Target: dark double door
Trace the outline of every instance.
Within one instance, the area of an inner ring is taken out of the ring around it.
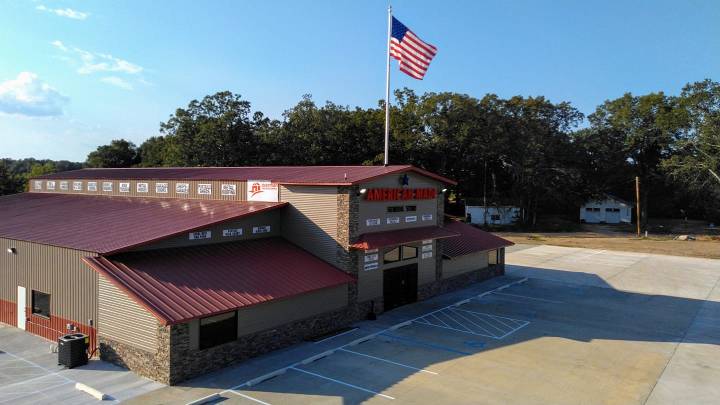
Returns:
[[[385,311],[407,304],[417,301],[418,273],[418,264],[404,266],[390,269],[383,270],[384,309]]]

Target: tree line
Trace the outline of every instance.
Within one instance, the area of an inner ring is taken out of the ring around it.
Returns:
[[[685,216],[717,222],[720,218],[720,83],[706,80],[686,85],[677,97],[660,92],[641,95],[627,94],[599,105],[587,118],[568,102],[554,103],[543,97],[513,97],[504,99],[490,93],[481,98],[450,92],[417,94],[408,88],[397,90],[391,112],[390,164],[412,164],[460,181],[452,191],[458,201],[486,199],[489,204],[521,206],[525,223],[533,224],[541,214],[577,214],[578,206],[588,199],[610,194],[633,201],[635,175],[641,180],[643,218]],[[179,109],[160,125],[160,133],[137,146],[125,140],[115,140],[92,151],[83,165],[91,167],[314,165],[383,164],[384,102],[372,108],[342,106],[331,102],[319,105],[308,95],[284,112],[281,119],[270,119],[237,94],[225,91],[191,101],[187,107]],[[0,165],[0,176],[7,172],[15,175],[15,191],[22,189],[25,176],[19,175],[18,166],[28,170],[67,170],[80,165],[67,162],[48,162],[20,163],[4,159]],[[7,192],[9,186],[0,184],[0,192]]]

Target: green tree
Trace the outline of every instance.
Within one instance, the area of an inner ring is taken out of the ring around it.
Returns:
[[[133,166],[139,162],[138,150],[134,143],[122,139],[117,140],[112,140],[109,145],[100,146],[94,151],[89,154],[86,161],[87,167],[104,168],[125,168]]]
[[[677,98],[667,96],[661,92],[640,96],[634,96],[629,93],[618,99],[607,101],[597,108],[595,112],[589,116],[592,131],[590,135],[597,139],[587,141],[594,145],[602,144],[609,145],[615,143],[622,146],[623,156],[630,170],[624,173],[629,182],[635,176],[639,176],[641,181],[641,209],[643,226],[647,225],[649,199],[652,193],[661,190],[665,182],[665,175],[660,163],[672,156],[674,144],[682,137],[682,130],[686,124],[685,114],[679,109]],[[622,164],[615,161],[616,166]],[[601,161],[598,166],[604,166]]]

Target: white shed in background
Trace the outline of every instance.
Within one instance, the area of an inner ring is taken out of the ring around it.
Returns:
[[[584,223],[604,223],[608,224],[631,223],[632,219],[632,204],[616,197],[608,196],[603,200],[591,200],[584,204],[580,209],[580,221]]]
[[[495,225],[507,225],[515,223],[520,218],[520,208],[512,206],[465,206],[465,215],[467,219],[469,216],[469,222],[473,224],[486,225],[486,224]]]

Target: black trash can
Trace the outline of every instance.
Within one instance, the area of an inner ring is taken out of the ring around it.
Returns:
[[[58,339],[58,364],[71,368],[87,364],[88,360],[87,350],[89,345],[89,339],[87,335],[80,333],[66,334]]]

